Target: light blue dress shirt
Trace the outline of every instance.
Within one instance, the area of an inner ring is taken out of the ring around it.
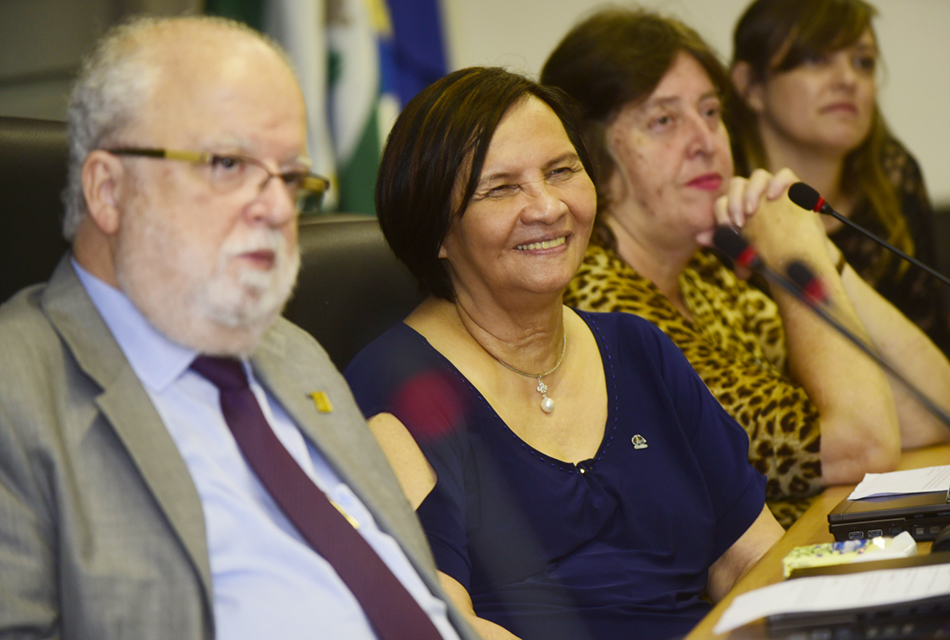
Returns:
[[[217,640],[234,640],[338,638],[352,640],[377,638],[360,606],[330,564],[311,549],[273,501],[245,461],[226,424],[219,405],[217,388],[189,368],[196,353],[169,340],[149,323],[123,293],[92,276],[73,260],[79,278],[152,400],[184,460],[202,501],[212,577]],[[303,435],[277,402],[262,388],[245,361],[250,385],[268,421],[283,444],[317,486],[359,522],[359,531],[430,616],[445,639],[459,639],[447,617],[445,604],[431,594],[394,539],[378,529],[371,514]]]

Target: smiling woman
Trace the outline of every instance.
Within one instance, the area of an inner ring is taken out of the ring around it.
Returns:
[[[583,260],[596,209],[591,162],[563,94],[501,69],[472,68],[458,71],[430,86],[406,106],[393,128],[380,167],[376,206],[387,241],[433,296],[356,357],[344,374],[426,529],[445,588],[485,638],[560,639],[683,636],[708,609],[703,593],[719,598],[779,535],[781,529],[764,507],[764,481],[746,461],[748,439],[740,427],[728,417],[670,341],[652,325],[630,315],[578,313],[562,305],[562,293]]]
[[[521,298],[532,293],[546,295],[564,290],[583,258],[594,215],[594,187],[556,114],[547,104],[534,97],[528,97],[503,117],[493,135],[475,191],[463,215],[450,227],[438,253],[449,273],[457,306],[468,309],[479,299],[504,305],[519,304],[516,300],[498,300],[500,296],[510,294]]]

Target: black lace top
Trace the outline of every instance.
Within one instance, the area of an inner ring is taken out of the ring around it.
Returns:
[[[889,252],[870,239],[844,225],[829,236],[844,254],[852,268],[905,315],[923,329],[944,353],[950,354],[950,323],[942,298],[941,284],[925,272],[910,264],[902,269],[905,262],[896,255],[892,256],[883,268]],[[914,257],[930,267],[936,268],[936,242],[933,211],[918,163],[897,140],[891,139],[885,146],[882,162],[889,178],[897,187],[903,213],[914,243]],[[867,202],[859,202],[849,218],[877,236],[886,239],[886,232],[883,226],[872,214]]]

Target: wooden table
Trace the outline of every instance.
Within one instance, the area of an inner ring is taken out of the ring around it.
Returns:
[[[736,595],[782,581],[782,560],[789,551],[798,546],[834,541],[827,523],[827,514],[854,489],[854,484],[826,488],[809,509],[736,585],[729,593],[700,623],[688,636],[686,640],[698,640],[708,638],[727,638],[731,640],[759,640],[767,637],[764,619],[722,635],[713,634],[712,629]],[[901,470],[950,464],[950,445],[940,445],[904,452],[897,468]],[[919,542],[918,553],[928,553],[931,542]]]

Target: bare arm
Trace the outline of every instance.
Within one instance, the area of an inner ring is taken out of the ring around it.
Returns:
[[[785,327],[791,376],[799,382],[818,409],[821,419],[821,457],[823,481],[827,484],[857,482],[867,473],[892,470],[899,459],[901,444],[896,407],[890,385],[881,370],[864,355],[797,300],[782,290],[772,291]],[[825,283],[841,320],[865,340],[870,339],[828,254],[826,237],[816,214],[803,211],[782,195],[786,182],[795,177],[789,172],[781,172],[774,181],[766,172],[757,172],[750,180],[734,179],[729,195],[717,204],[717,216],[743,225],[745,233],[758,248],[766,264],[781,273],[793,259],[804,260]]]
[[[383,413],[369,418],[368,423],[395,471],[397,478],[413,509],[417,509],[436,484],[436,474],[411,435],[403,424],[393,414]],[[511,633],[494,623],[480,618],[475,614],[470,596],[466,589],[457,581],[439,570],[439,578],[445,591],[470,625],[486,640],[518,640]]]
[[[900,454],[900,432],[893,395],[884,373],[852,344],[827,325],[808,308],[786,292],[772,290],[785,328],[791,377],[798,380],[818,409],[821,420],[821,447],[822,477],[826,484],[859,482],[867,472],[891,471],[896,465]],[[803,259],[826,284],[830,299],[837,311],[838,318],[864,340],[870,340],[847,295],[842,281],[823,248],[823,239],[816,231],[810,245],[800,241],[780,250],[777,243],[763,250],[767,263],[782,271],[792,259]],[[815,214],[790,209],[788,217],[803,219],[804,224],[773,224],[774,235],[805,235]],[[796,207],[786,199],[774,202],[776,209]],[[756,219],[766,225],[770,222],[764,215]]]
[[[746,531],[709,569],[707,591],[715,603],[722,599],[735,584],[785,532],[766,507],[764,507],[758,517]]]
[[[470,596],[466,589],[457,581],[448,575],[440,571],[439,578],[443,588],[449,596],[456,607],[463,615],[468,623],[486,640],[518,640],[518,638],[504,628],[490,621],[480,618],[475,614]]]
[[[436,474],[404,424],[391,414],[383,413],[372,417],[368,421],[369,426],[388,459],[396,474],[398,480],[413,509],[417,509],[436,484]]]
[[[847,296],[871,343],[886,360],[893,365],[913,384],[946,410],[950,412],[950,363],[944,355],[919,328],[872,288],[850,267],[846,266],[840,277]],[[748,181],[738,180],[732,182],[728,200],[716,211],[721,223],[729,222],[741,227],[755,214],[762,198],[777,200],[783,196],[788,186],[798,180],[790,170],[784,169],[773,176],[764,170],[756,170]],[[923,446],[950,439],[950,428],[946,427],[914,398],[899,381],[887,376],[893,394],[903,449]],[[841,253],[832,242],[825,240],[825,246],[832,264],[838,264]]]
[[[846,291],[872,342],[882,357],[899,371],[905,378],[946,411],[950,411],[950,364],[945,356],[919,328],[868,284],[852,269],[846,266],[842,278]],[[895,378],[888,376],[896,406],[903,448],[911,448],[947,441],[950,437],[950,427],[946,426],[928,410]],[[833,253],[838,250],[831,244]]]

